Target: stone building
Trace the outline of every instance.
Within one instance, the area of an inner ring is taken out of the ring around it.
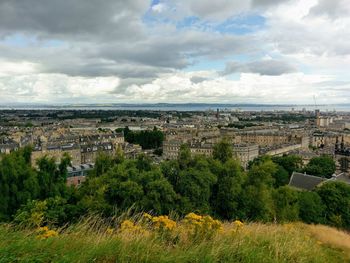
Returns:
[[[172,140],[170,141],[165,141],[163,144],[163,157],[166,159],[175,159],[177,158],[182,144],[187,144],[189,147],[192,155],[197,155],[212,156],[214,144],[205,142],[184,142],[176,140]],[[242,167],[246,168],[249,162],[258,157],[259,153],[259,149],[258,145],[244,144],[232,144],[233,155],[240,160]]]
[[[31,163],[34,168],[36,165],[36,161],[41,158],[45,156],[52,158],[54,158],[59,163],[64,154],[68,154],[71,158],[72,159],[71,161],[72,165],[80,165],[81,163],[81,154],[80,147],[78,144],[60,145],[51,145],[47,146],[45,143],[44,145],[35,147],[31,155]]]
[[[259,156],[259,147],[258,145],[250,144],[252,145],[246,144],[234,144],[233,147],[233,154],[240,160],[242,167],[244,167],[246,169],[250,161],[254,160],[255,158]]]
[[[36,161],[40,158],[47,156],[51,158],[55,158],[58,163],[65,153],[71,156],[72,160],[72,165],[79,165],[89,163],[94,163],[99,152],[103,152],[111,156],[116,150],[116,149],[124,143],[124,135],[121,133],[112,133],[110,134],[95,134],[80,136],[69,135],[55,138],[51,140],[48,138],[42,136],[38,144],[34,148],[31,158],[32,165],[36,167]]]
[[[19,147],[19,144],[11,139],[7,138],[0,138],[0,154],[8,154],[12,152],[12,151],[16,151]]]

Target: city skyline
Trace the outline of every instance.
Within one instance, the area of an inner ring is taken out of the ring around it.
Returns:
[[[46,103],[50,104],[71,103],[75,104],[84,103],[240,103],[301,104],[349,103],[350,81],[347,70],[350,66],[350,3],[345,0],[258,0],[242,1],[234,0],[200,1],[188,0],[118,1],[108,0],[103,2],[78,0],[70,1],[13,1],[5,0],[0,2],[0,91],[1,103]]]

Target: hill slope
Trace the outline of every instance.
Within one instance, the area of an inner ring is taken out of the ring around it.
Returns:
[[[184,229],[177,224],[178,230],[166,231],[164,227],[160,235],[158,230],[144,230],[126,219],[127,224],[123,223],[122,230],[113,229],[101,224],[82,223],[61,231],[56,236],[56,232],[41,228],[41,232],[25,230],[16,230],[12,227],[7,225],[0,226],[0,262],[153,262],[289,262],[344,262],[350,260],[350,236],[344,232],[325,226],[315,226],[298,223],[281,225],[268,225],[252,223],[242,226],[236,223],[224,223],[222,229],[213,235],[184,235]]]

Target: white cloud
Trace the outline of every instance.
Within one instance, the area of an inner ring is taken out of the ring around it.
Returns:
[[[167,7],[164,3],[159,3],[157,4],[152,6],[151,10],[152,8],[152,12],[153,11],[156,13],[161,13],[165,11]]]
[[[27,74],[33,73],[38,71],[38,67],[35,63],[24,61],[13,62],[9,61],[0,60],[0,77],[16,75]]]
[[[128,94],[123,97],[123,101],[140,102],[175,102],[179,103],[186,102],[215,102],[238,103],[244,102],[257,103],[307,103],[312,101],[314,95],[317,96],[320,103],[343,102],[349,102],[350,89],[346,93],[348,97],[344,97],[344,90],[334,91],[333,96],[329,97],[329,93],[327,89],[319,89],[322,83],[330,83],[335,80],[334,76],[320,75],[308,75],[301,73],[295,73],[277,76],[265,76],[249,73],[241,74],[239,80],[232,80],[219,76],[211,71],[202,71],[200,72],[179,72],[172,74],[165,74],[150,83],[142,85],[132,85],[128,90]],[[190,81],[195,76],[207,79],[196,83]],[[346,83],[345,86],[350,88],[350,83]]]
[[[114,96],[111,94],[120,82],[119,78],[113,77],[97,77],[93,78],[81,77],[74,77],[61,74],[31,74],[29,75],[21,75],[0,77],[0,91],[2,102],[52,102],[62,102],[98,101],[112,101]]]
[[[0,38],[0,96],[2,101],[15,102],[140,102],[241,102],[301,103],[310,102],[315,94],[319,101],[348,102],[350,79],[347,72],[350,65],[350,2],[346,0],[252,0],[246,1],[230,0],[204,1],[190,0],[165,0],[150,7],[150,1],[139,0],[131,1],[109,0],[96,7],[79,0],[73,7],[69,1],[53,1],[39,10],[30,2],[11,1],[5,0],[7,10],[0,8],[0,36],[7,36],[7,42]],[[247,14],[261,15],[266,19],[266,24],[254,32],[240,35],[215,30],[215,26],[234,16],[243,17]],[[210,30],[190,23],[177,27],[177,23],[187,16],[194,16],[200,25],[213,25]],[[33,41],[29,44],[12,37],[18,35],[44,41]],[[223,71],[228,61],[236,61],[226,69],[235,76],[224,76],[218,73]],[[95,16],[93,20],[82,21],[79,17],[89,17],[92,12]],[[188,66],[195,68],[213,69],[188,72]],[[154,15],[157,19],[146,22],[145,15]],[[56,24],[58,17],[63,23]],[[175,20],[169,24],[167,19]]]

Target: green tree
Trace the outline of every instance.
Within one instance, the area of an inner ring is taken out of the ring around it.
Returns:
[[[229,142],[229,141],[225,139],[214,145],[213,152],[213,158],[218,160],[224,163],[230,159],[231,159],[233,155],[232,146]]]
[[[141,171],[150,171],[152,169],[151,164],[151,159],[147,156],[144,154],[139,154],[137,158],[136,167]]]
[[[192,159],[191,157],[191,153],[190,148],[187,144],[184,144],[180,146],[179,154],[178,155],[178,159],[179,165],[181,169],[185,169],[189,166]]]
[[[180,172],[180,168],[179,161],[175,160],[170,160],[161,163],[161,169],[162,173],[164,176],[171,184],[176,189],[178,188]]]
[[[45,225],[49,225],[62,226],[68,222],[71,222],[78,219],[81,212],[77,210],[77,206],[69,204],[66,199],[57,196],[42,200],[30,200],[17,211],[13,221],[16,223],[22,225],[26,227],[37,227]]]
[[[95,176],[100,176],[106,172],[113,166],[114,162],[112,156],[102,152],[101,152],[99,153],[98,153],[97,157],[96,157],[94,169],[92,173]]]
[[[294,155],[287,155],[283,156],[277,156],[272,158],[273,161],[277,164],[281,166],[287,171],[289,175],[292,175],[293,172],[296,172],[301,170],[303,166],[302,158],[300,156]]]
[[[79,191],[81,195],[81,205],[90,211],[95,212],[101,212],[106,215],[111,215],[114,213],[120,213],[131,208],[135,211],[151,211],[157,214],[163,214],[168,213],[175,208],[175,203],[176,195],[171,184],[165,178],[158,167],[151,165],[145,156],[141,156],[136,160],[126,160],[120,164],[115,164],[105,173],[98,177],[88,178],[86,182],[80,187]]]
[[[334,173],[336,170],[336,166],[335,162],[331,156],[327,155],[323,155],[321,156],[312,158],[305,168],[304,171],[308,174],[321,177],[330,178],[331,178]]]
[[[272,176],[274,179],[274,187],[277,188],[281,186],[284,186],[288,184],[289,182],[290,177],[287,171],[283,166],[279,165],[277,165],[277,169],[276,171]]]
[[[309,223],[313,223],[318,224],[325,223],[324,217],[325,215],[325,207],[323,203],[321,197],[315,192],[303,191],[299,193],[299,213],[300,219],[304,222]]]
[[[240,206],[243,191],[242,186],[244,182],[245,177],[239,162],[236,160],[231,159],[224,164],[219,163],[217,166],[219,171],[216,173],[218,178],[214,193],[213,208],[216,213],[221,217],[225,219],[240,219],[243,217],[242,210]]]
[[[322,201],[325,206],[325,217],[328,223],[340,227],[350,228],[350,186],[342,182],[337,182],[333,181],[329,182],[323,184],[317,188],[316,193],[321,197]]]
[[[175,210],[175,202],[177,201],[177,197],[175,192],[171,184],[164,178],[160,175],[158,179],[151,180],[144,186],[144,190],[146,194],[143,197],[141,201],[141,208],[147,211],[151,211],[156,214],[169,214],[170,212]]]
[[[61,161],[57,166],[55,158],[50,158],[46,156],[38,160],[37,159],[38,171],[38,180],[40,188],[40,193],[39,198],[43,200],[50,197],[61,196],[65,196],[67,192],[66,182],[67,176],[67,167],[70,163],[70,158],[68,155],[64,155],[61,159]]]
[[[275,206],[276,220],[279,222],[294,221],[298,220],[299,216],[298,191],[294,190],[287,186],[285,186],[278,188],[273,194]]]
[[[144,131],[132,131],[127,127],[125,127],[124,132],[125,140],[130,143],[139,144],[144,149],[157,149],[161,147],[164,139],[164,135],[163,132],[159,130],[155,127],[152,131],[148,130]]]
[[[179,207],[180,213],[184,214],[189,212],[208,213],[212,210],[209,202],[211,197],[213,187],[217,181],[217,177],[211,172],[209,164],[207,158],[200,156],[196,156],[189,165],[191,166],[181,169],[179,174],[177,186],[174,188],[175,192],[181,196]]]
[[[1,156],[0,163],[0,220],[9,220],[18,208],[29,200],[37,198],[40,192],[38,180],[36,172],[30,165],[30,155],[31,151],[30,147],[26,147],[14,152]]]
[[[273,186],[274,180],[272,176],[277,170],[277,165],[270,160],[257,164],[254,164],[249,171],[243,194],[243,208],[245,212],[245,215],[249,220],[270,221],[274,218],[274,205],[272,195]]]

